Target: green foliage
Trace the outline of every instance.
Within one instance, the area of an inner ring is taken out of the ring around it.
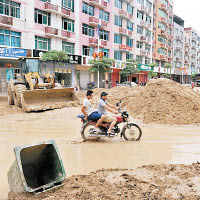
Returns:
[[[173,76],[171,74],[167,73],[166,72],[163,76],[165,77],[163,78],[171,78]]]
[[[159,65],[156,63],[150,63],[152,64],[148,64],[149,66],[154,67],[155,67]]]
[[[48,52],[43,54],[42,59],[44,61],[51,61],[60,62],[64,62],[68,60],[69,60],[69,58],[67,54],[63,51],[51,50],[53,51],[48,51]]]
[[[102,59],[96,60],[90,60],[89,63],[90,64],[92,65],[90,69],[87,71],[90,73],[95,73],[99,71],[100,72],[110,72],[111,70],[111,68],[113,64],[114,60],[109,58],[105,58],[103,57]]]
[[[152,71],[148,71],[148,74],[151,78],[156,77],[157,77],[158,73]]]
[[[123,74],[128,74],[126,75],[132,74],[136,74],[138,71],[137,67],[138,63],[134,60],[127,60],[124,64],[125,67],[122,69],[120,73]]]
[[[172,64],[170,63],[166,63],[165,66],[167,68],[171,68],[172,66]]]

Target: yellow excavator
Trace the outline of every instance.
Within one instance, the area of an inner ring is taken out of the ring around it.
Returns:
[[[39,58],[33,57],[24,57],[19,59],[20,68],[21,70],[20,74],[17,74],[17,79],[11,79],[9,84],[7,93],[8,95],[8,101],[9,105],[15,105],[22,108],[26,112],[46,110],[66,107],[71,106],[78,103],[78,99],[75,95],[74,88],[56,88],[55,80],[53,74],[42,74],[40,68],[40,62]]]

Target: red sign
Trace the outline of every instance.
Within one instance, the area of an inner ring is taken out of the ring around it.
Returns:
[[[132,48],[126,45],[120,45],[119,48],[125,50],[132,51]]]

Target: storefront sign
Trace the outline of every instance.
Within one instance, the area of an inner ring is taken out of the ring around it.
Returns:
[[[152,71],[154,69],[152,67],[147,65],[139,64],[138,66],[138,70],[141,71]]]
[[[72,55],[68,54],[69,60],[68,59],[67,63],[74,64],[82,64],[82,63],[81,60],[82,62],[82,57],[77,55]]]
[[[27,53],[27,50],[18,48],[8,48],[0,47],[0,57],[16,58],[25,57],[26,57]]]
[[[119,49],[130,51],[132,51],[132,48],[126,45],[121,45],[120,44]]]

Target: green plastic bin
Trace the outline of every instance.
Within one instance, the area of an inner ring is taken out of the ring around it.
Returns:
[[[54,140],[50,140],[48,141],[35,144],[20,146],[14,147],[14,151],[16,158],[8,173],[8,181],[10,188],[11,192],[19,193],[23,192],[38,193],[46,191],[62,185],[62,183],[66,177],[65,170],[57,147]]]

